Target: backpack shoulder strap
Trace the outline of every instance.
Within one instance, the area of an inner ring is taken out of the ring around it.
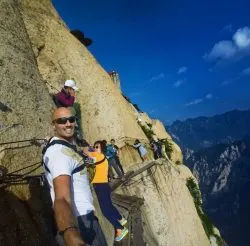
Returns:
[[[43,156],[44,155],[48,148],[56,144],[60,144],[65,146],[75,151],[76,153],[77,151],[77,150],[76,146],[73,145],[65,141],[61,140],[54,140],[50,142],[44,147],[44,148],[42,152]]]
[[[103,156],[105,157],[101,160],[97,162],[95,162],[95,165],[98,165],[102,163],[106,160],[106,156]]]
[[[87,165],[84,164],[76,168],[72,171],[72,174],[82,171],[85,167]],[[102,163],[106,160],[106,159],[105,155],[103,159],[99,161],[94,163],[93,165],[95,166],[98,165]],[[83,153],[78,153],[84,158],[89,157]]]
[[[44,156],[48,148],[56,144],[60,144],[65,146],[71,149],[75,152],[82,156],[77,150],[76,146],[73,145],[65,141],[61,140],[55,140],[51,141],[52,138],[50,138],[47,145],[43,148],[42,153],[43,157]],[[84,169],[85,165],[86,164],[82,164],[82,165],[76,168],[72,171],[72,174],[79,172]],[[42,164],[44,167],[46,171],[50,173],[50,171],[48,167],[46,166],[44,162],[42,162]]]

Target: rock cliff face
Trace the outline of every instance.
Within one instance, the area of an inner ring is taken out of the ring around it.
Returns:
[[[162,165],[155,166],[150,170],[141,174],[125,187],[120,189],[121,193],[136,195],[144,199],[145,204],[142,208],[142,214],[145,225],[144,237],[150,246],[162,245],[163,246],[181,245],[185,246],[202,245],[204,246],[211,245],[204,231],[196,210],[193,203],[193,199],[186,186],[186,179],[193,176],[192,175],[189,169],[183,165],[176,167],[170,162],[163,162]]]
[[[133,109],[135,112],[137,116],[137,119],[140,123],[141,124],[147,127],[149,126],[152,128],[151,129],[155,135],[153,136],[156,137],[158,139],[167,139],[172,145],[172,150],[171,158],[174,163],[183,163],[183,156],[180,147],[174,142],[172,138],[167,132],[162,122],[156,119],[152,119],[146,114],[148,113],[139,113],[133,106]]]
[[[0,48],[0,84],[1,88],[0,93],[1,106],[0,117],[0,143],[19,140],[45,137],[49,132],[50,112],[52,108],[52,103],[45,85],[42,81],[38,70],[37,63],[31,45],[19,8],[17,1],[7,0],[1,0],[0,3]],[[4,184],[0,182],[0,245],[46,245],[51,244],[53,239],[46,225],[47,212],[43,208],[42,203],[39,199],[42,195],[34,184],[26,185],[19,185],[11,186],[7,189],[3,189]],[[41,161],[40,154],[40,148],[31,145],[28,141],[23,143],[2,145],[0,147],[0,165],[8,169],[10,173],[26,166],[35,164],[39,166]]]
[[[65,79],[74,78],[80,90],[77,94],[77,100],[81,106],[82,117],[83,121],[83,128],[86,138],[91,142],[101,139],[121,138],[125,136],[131,136],[138,138],[146,139],[144,134],[136,122],[135,117],[128,104],[115,85],[106,71],[101,67],[93,56],[89,52],[70,32],[62,21],[58,17],[49,0],[38,1],[20,0],[24,20],[32,45],[33,49],[37,56],[38,67],[41,74],[48,87],[52,86],[56,88],[61,89]]]
[[[124,143],[137,138],[147,142],[147,138],[138,124],[134,112],[129,104],[123,97],[108,75],[84,46],[73,36],[60,18],[49,0],[1,0],[0,28],[1,46],[0,52],[1,80],[1,102],[0,137],[1,143],[11,141],[44,137],[51,134],[50,125],[50,115],[53,104],[50,94],[60,89],[65,79],[74,78],[80,90],[77,96],[77,100],[81,107],[82,125],[86,138],[91,142],[100,139],[106,139],[115,138],[122,149],[122,158],[126,170],[139,168],[140,159],[137,151]],[[158,166],[153,170],[145,172],[138,177],[140,184],[134,185],[130,183],[127,187],[120,190],[121,193],[132,194],[145,198],[145,204],[142,209],[145,228],[145,238],[149,245],[198,245],[211,245],[205,233],[197,213],[191,196],[186,186],[186,178],[192,176],[184,166],[176,167],[173,162],[165,161],[162,166]],[[46,201],[43,192],[35,180],[28,185],[18,184],[4,187],[4,183],[0,183],[0,245],[54,245],[52,230],[48,227],[50,215],[42,201]],[[16,144],[1,145],[0,156],[0,164],[12,172],[40,161],[40,148],[28,141]],[[112,230],[109,224],[104,220],[102,215],[98,212],[99,216],[110,246],[112,243]],[[167,135],[162,128],[155,126],[161,134]],[[33,168],[29,168],[22,172],[31,172]]]

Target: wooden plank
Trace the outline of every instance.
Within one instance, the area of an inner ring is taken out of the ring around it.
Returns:
[[[137,170],[133,172],[134,173],[130,175],[129,178],[130,179],[134,177],[148,169],[149,169],[155,165],[159,165],[159,163],[154,161],[152,162],[151,162],[148,164]]]
[[[159,163],[155,161],[153,161],[151,162],[139,169],[135,171],[130,171],[125,174],[123,178],[124,179],[119,179],[116,181],[112,183],[110,183],[110,186],[113,192],[115,190],[122,185],[127,183],[134,177],[138,175],[146,170],[151,168],[152,167],[156,165],[159,165]]]
[[[128,226],[129,232],[127,237],[123,240],[119,242],[114,242],[114,246],[146,246],[146,243],[144,242],[143,235],[143,228],[141,216],[140,207],[144,202],[144,200],[143,199],[138,197],[112,193],[112,201],[119,207],[125,208],[129,211],[128,222]],[[130,179],[149,169],[155,165],[156,165],[160,164],[157,162],[150,162],[150,163],[139,169],[135,171],[129,172],[126,177],[125,180],[120,180],[117,182],[112,184],[112,189],[114,190],[123,184],[129,182]]]
[[[125,182],[130,179],[130,177],[134,172],[135,171],[130,171],[126,173],[122,179],[118,179],[113,182],[110,183],[111,190],[113,191],[119,187]]]
[[[131,213],[131,220],[133,231],[132,245],[139,246],[146,246],[146,243],[144,242],[143,235],[143,227],[142,222],[141,213],[138,209],[138,211]]]
[[[135,209],[139,209],[139,208],[144,202],[144,200],[135,196],[131,196],[116,194],[112,194],[112,199],[113,203],[124,208],[125,208],[130,211],[131,210]]]
[[[128,200],[129,201],[134,202],[139,200],[143,202],[143,199],[136,196],[132,196],[121,194],[113,193],[112,196],[112,198],[124,200]]]

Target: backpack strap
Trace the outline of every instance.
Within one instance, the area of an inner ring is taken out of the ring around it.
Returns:
[[[102,163],[106,160],[106,156],[103,156],[105,157],[101,160],[97,162],[96,161],[94,165],[98,165]]]
[[[72,171],[72,174],[82,171],[85,167],[87,165],[84,164],[76,168]],[[103,163],[106,159],[105,155],[103,159],[99,161],[94,163],[93,165],[95,166],[100,164]],[[82,159],[89,157],[87,155],[81,152],[79,154],[84,158]]]
[[[75,168],[72,172],[72,174],[74,174],[78,172],[80,172],[85,168],[86,164],[83,163],[83,164]],[[76,152],[84,159],[88,157],[87,155],[82,152],[78,152],[76,149]]]
[[[78,154],[84,159],[84,155],[78,152],[76,146],[69,143],[65,141],[61,140],[57,140],[49,141],[53,138],[50,138],[48,143],[44,148],[42,151],[42,155],[44,156],[48,148],[56,144],[60,144],[65,146],[71,149]],[[85,168],[86,165],[84,164],[81,165],[75,168],[72,172],[72,174],[74,174],[81,171]],[[50,171],[48,167],[46,166],[44,162],[42,164],[44,167],[46,171],[50,173]]]
[[[56,144],[60,144],[65,146],[73,150],[78,153],[77,150],[76,146],[73,145],[65,141],[61,140],[54,140],[50,142],[51,138],[49,141],[49,142],[44,148],[42,152],[43,156],[44,155],[48,148]]]

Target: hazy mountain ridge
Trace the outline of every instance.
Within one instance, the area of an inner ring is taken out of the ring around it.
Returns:
[[[221,115],[216,115],[212,117],[200,117],[183,121],[176,121],[171,125],[166,127],[175,140],[179,143],[183,150],[187,148],[194,150],[198,150],[202,148],[206,148],[221,143],[230,143],[236,140],[240,140],[246,136],[250,136],[250,110],[241,111],[239,110],[234,110],[225,113]]]

